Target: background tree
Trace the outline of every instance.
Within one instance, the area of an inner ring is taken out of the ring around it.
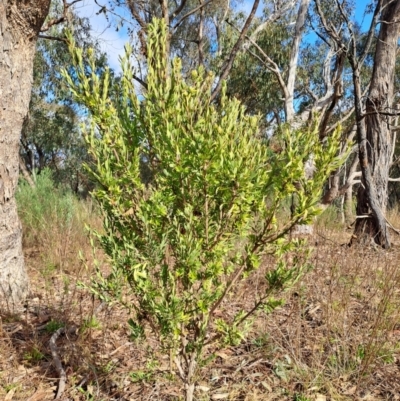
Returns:
[[[336,7],[342,19],[342,25],[346,27],[346,36],[333,25],[327,18],[320,0],[315,0],[316,9],[325,35],[333,40],[344,53],[351,67],[359,154],[363,185],[359,189],[357,199],[357,212],[358,216],[355,228],[355,235],[362,241],[371,240],[385,248],[390,248],[390,238],[386,214],[388,195],[389,172],[393,150],[392,138],[393,134],[392,126],[395,113],[392,106],[397,47],[399,32],[399,26],[396,22],[400,15],[400,2],[392,0],[383,0],[376,3],[370,28],[361,46],[357,40],[357,36],[346,10],[340,2],[336,0]],[[375,32],[378,21],[380,22],[379,35],[373,61],[373,71],[366,98],[363,96],[362,83],[362,72]]]
[[[267,19],[267,13],[256,19],[246,39],[245,53],[239,55],[228,79],[228,90],[244,101],[250,110],[261,111],[269,134],[273,131],[270,129],[283,121],[290,121],[294,124],[301,124],[307,121],[310,112],[317,112],[320,117],[320,137],[323,142],[339,122],[343,125],[343,144],[345,149],[347,141],[355,140],[357,134],[355,96],[352,74],[352,65],[346,60],[349,52],[342,44],[353,38],[355,53],[360,58],[359,75],[359,83],[362,96],[366,95],[370,85],[373,81],[376,39],[373,34],[376,27],[376,19],[367,33],[363,32],[360,26],[351,19],[355,9],[354,2],[305,2],[298,2],[298,6],[289,10],[283,17],[266,28],[263,20]],[[325,188],[325,194],[322,200],[322,205],[328,205],[341,196],[346,198],[346,216],[350,220],[353,185],[360,183],[361,171],[358,170],[358,146],[353,149],[353,154],[346,165],[333,173]],[[392,49],[390,69],[392,76],[396,65],[395,45]],[[270,89],[273,84],[275,89],[273,99],[266,99],[263,94],[266,88]],[[329,21],[329,27],[323,30],[318,22],[320,13],[324,14],[324,21]],[[381,7],[378,2],[376,7],[365,7],[365,14],[370,14]],[[314,43],[310,43],[310,37],[304,38],[309,33],[316,33],[318,40]],[[302,13],[308,6],[308,21],[305,26]],[[360,233],[360,224],[365,229],[364,223],[357,222],[356,232]],[[331,35],[331,30],[335,31],[338,40],[334,40]],[[379,190],[387,200],[387,190]],[[269,35],[264,39],[264,34],[268,30]],[[359,194],[360,198],[365,200],[365,195]],[[236,36],[241,31],[236,28]],[[237,22],[229,24],[234,27]]]
[[[243,49],[245,37],[253,25],[257,11],[261,10],[262,1],[254,0],[249,14],[241,13],[240,19],[243,23],[240,29],[240,34],[232,41],[226,41],[227,19],[237,16],[237,4],[224,0],[206,0],[202,1],[184,0],[178,2],[165,0],[159,1],[129,1],[125,2],[112,0],[108,2],[108,6],[102,5],[100,11],[110,15],[117,15],[120,7],[127,9],[131,16],[129,32],[131,32],[138,66],[144,68],[138,68],[134,77],[145,89],[146,73],[146,43],[147,27],[153,18],[162,18],[168,26],[168,38],[167,53],[170,58],[176,55],[182,56],[183,71],[190,71],[190,69],[199,65],[204,65],[210,68],[212,63],[217,76],[212,101],[218,96],[221,89],[222,82],[227,79],[232,69],[236,57]],[[289,10],[295,6],[296,0],[284,2],[277,2],[267,1],[268,16],[253,34],[256,35],[271,23],[278,20]],[[121,17],[116,24],[127,23],[125,18]]]
[[[21,155],[22,171],[26,171],[32,175],[40,174],[43,169],[49,167],[57,184],[67,184],[75,193],[87,193],[90,185],[82,163],[89,161],[89,157],[81,131],[80,124],[85,120],[85,111],[72,100],[61,77],[61,69],[70,67],[72,61],[63,38],[65,26],[52,26],[47,34],[60,40],[39,39],[34,61],[33,84],[29,110],[22,129],[20,155]],[[85,53],[90,48],[95,51],[96,66],[99,70],[103,69],[107,62],[104,54],[100,52],[98,43],[91,36],[91,30],[90,21],[86,18],[81,18],[71,11],[68,20],[68,27],[73,30],[74,39],[78,42]],[[54,2],[48,18],[52,18],[59,13],[60,2]]]
[[[367,98],[365,102],[365,110],[364,115],[359,117],[365,120],[358,123],[359,151],[364,185],[360,186],[357,197],[357,215],[364,218],[356,220],[355,235],[372,239],[378,244],[386,248],[390,247],[390,240],[389,229],[386,219],[386,215],[389,196],[388,190],[389,174],[393,156],[394,147],[393,138],[394,116],[397,112],[397,108],[393,108],[396,59],[398,48],[398,39],[400,35],[400,1],[383,1],[382,6],[379,34],[375,52],[373,72]]]
[[[307,124],[311,115],[319,115],[319,134],[322,142],[332,132],[342,113],[344,91],[343,87],[344,57],[335,44],[320,40],[311,45],[305,37],[311,28],[305,17],[311,14],[310,1],[298,1],[295,7],[290,8],[278,20],[271,22],[268,17],[270,10],[266,4],[263,16],[256,19],[253,27],[245,39],[244,52],[238,56],[228,79],[228,91],[244,101],[250,111],[256,110],[262,113],[267,135],[271,136],[277,126],[285,122],[297,127]],[[353,171],[350,162],[348,167],[344,166],[333,173],[324,197],[321,201],[323,206],[329,205],[338,197],[346,193],[356,181],[357,173]],[[347,143],[355,134],[351,124],[343,129],[342,151],[347,150]],[[235,28],[236,22],[232,22],[233,34],[239,35],[239,29]],[[302,229],[311,232],[311,227],[303,227]],[[310,175],[312,170],[312,160],[309,164]],[[345,182],[339,182],[345,176]]]

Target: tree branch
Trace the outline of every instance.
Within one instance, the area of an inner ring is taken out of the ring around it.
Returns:
[[[296,1],[294,0],[290,0],[292,1],[287,1],[283,7],[277,11],[275,12],[255,29],[251,35],[251,40],[256,41],[257,39],[259,34],[272,22],[274,22],[281,18],[284,13],[290,9],[294,7]]]
[[[70,4],[69,2],[68,4],[66,0],[63,0],[63,15],[57,18],[54,18],[50,20],[41,28],[40,32],[45,32],[49,30],[52,26],[57,25],[63,22],[67,19],[67,13],[69,8],[82,0],[73,0]],[[52,39],[55,40],[57,39]]]
[[[261,0],[255,0],[251,11],[237,40],[231,51],[230,55],[228,59],[224,64],[222,68],[222,73],[215,88],[212,93],[210,101],[212,102],[217,97],[221,90],[222,86],[222,82],[226,79],[230,72],[237,54],[239,51],[243,41],[250,27],[252,20],[253,20],[259,4]]]
[[[389,116],[393,117],[400,116],[400,111],[396,112],[387,112],[380,110],[375,110],[377,111],[363,113],[360,117],[362,119],[366,117],[366,116],[373,115],[380,115]]]
[[[375,28],[378,22],[378,18],[380,14],[382,11],[382,0],[378,0],[377,4],[375,8],[374,13],[368,33],[367,39],[365,43],[365,46],[363,50],[359,59],[361,61],[361,65],[363,63],[366,57],[373,40],[375,31]]]
[[[49,343],[52,356],[55,367],[58,374],[60,378],[56,396],[56,399],[59,399],[62,395],[64,391],[67,378],[67,376],[60,359],[57,348],[56,343],[57,338],[62,334],[71,334],[75,332],[77,328],[76,327],[72,327],[67,330],[65,327],[60,327],[51,337]]]
[[[175,30],[184,20],[197,11],[206,6],[214,0],[207,0],[207,1],[201,4],[190,11],[181,18],[171,29],[171,30]]]
[[[38,38],[43,39],[49,40],[53,40],[62,42],[67,43],[67,39],[64,37],[59,37],[47,35],[38,34]]]
[[[130,10],[134,18],[141,28],[145,30],[147,28],[147,24],[146,23],[141,17],[139,13],[136,8],[136,1],[134,0],[128,0],[127,3]],[[95,0],[96,4],[100,6],[97,2],[97,0]]]
[[[282,75],[277,64],[272,60],[254,40],[250,37],[246,35],[245,38],[247,40],[258,50],[265,60],[263,60],[255,53],[248,49],[248,51],[251,55],[257,59],[270,71],[274,73],[283,92],[285,97],[288,96],[288,91]],[[239,32],[241,31],[232,24],[232,23],[227,20],[226,22],[233,28]]]
[[[140,78],[134,74],[132,75],[134,76],[132,76],[134,80],[141,84],[147,91],[148,87],[147,83]]]
[[[169,20],[172,21],[183,9],[187,2],[187,0],[182,0],[180,4],[169,16]]]

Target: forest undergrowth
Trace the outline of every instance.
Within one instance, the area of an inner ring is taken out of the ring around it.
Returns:
[[[207,349],[207,357],[196,379],[195,400],[252,400],[297,401],[400,400],[400,271],[398,267],[400,243],[397,239],[389,251],[358,246],[347,247],[352,231],[336,221],[337,215],[330,210],[319,218],[313,237],[308,238],[313,268],[292,288],[283,294],[285,305],[271,314],[261,314],[255,321],[250,335],[241,345],[220,350]],[[60,373],[55,366],[55,350],[66,376],[65,386],[60,400],[179,400],[182,395],[182,383],[171,367],[171,362],[160,350],[150,331],[146,332],[146,340],[138,341],[130,338],[129,312],[117,304],[108,305],[95,298],[82,284],[89,284],[93,272],[94,256],[85,225],[101,227],[101,218],[90,200],[78,200],[70,194],[55,187],[46,172],[38,181],[35,192],[25,185],[20,186],[18,200],[24,232],[24,250],[31,283],[31,294],[21,313],[10,314],[5,310],[1,311],[0,330],[0,399],[34,401],[54,399],[59,389]],[[227,301],[232,314],[243,304],[253,305],[255,291],[263,286],[263,273],[273,265],[273,258],[266,258],[261,269],[252,275]],[[400,214],[392,212],[389,222],[396,227],[400,226]],[[106,273],[109,267],[100,253],[95,256]],[[56,346],[52,352],[51,339]]]

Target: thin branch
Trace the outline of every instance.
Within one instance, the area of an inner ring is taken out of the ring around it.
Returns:
[[[359,183],[361,183],[361,181],[356,179],[361,177],[362,173],[361,171],[357,171],[352,174],[349,177],[344,185],[339,188],[338,193],[338,197],[344,195],[344,194],[347,190],[349,188]]]
[[[373,216],[371,212],[370,214],[362,215],[357,215],[354,221],[350,224],[348,228],[350,228],[356,223],[358,219],[365,219],[372,218]],[[400,235],[400,230],[395,228],[387,219],[385,216],[384,219],[387,227],[388,226],[390,228],[396,233]]]
[[[148,88],[148,86],[146,82],[145,82],[140,78],[134,74],[133,75],[133,79],[139,83],[147,90]]]
[[[72,333],[76,331],[76,327],[71,327],[67,331],[65,327],[61,327],[51,336],[49,344],[54,363],[58,374],[60,379],[57,391],[56,398],[54,399],[59,399],[62,395],[64,391],[67,378],[66,373],[62,365],[59,355],[58,355],[56,342],[58,338],[61,334],[67,334]]]
[[[110,9],[103,5],[99,4],[99,0],[94,0],[95,4],[100,8],[100,11],[97,12],[97,15],[102,12],[102,10],[113,15],[119,19],[123,22],[132,26],[134,26],[134,24],[131,19],[126,18],[116,12],[111,9]],[[129,7],[129,4],[128,5]]]
[[[336,57],[334,73],[332,75],[332,79],[330,79],[329,68],[326,68],[325,74],[326,90],[326,94],[322,100],[318,101],[314,106],[315,110],[319,105],[325,101],[329,101],[330,104],[324,112],[319,126],[320,134],[320,138],[323,139],[327,134],[326,130],[329,121],[337,104],[339,99],[343,96],[342,77],[344,67],[345,57],[344,53],[340,49]],[[330,60],[328,59],[326,64],[330,64]],[[329,50],[328,54],[331,52]]]
[[[338,45],[340,47],[347,53],[347,48],[346,48],[338,35],[337,31],[335,29],[332,25],[333,24],[328,24],[328,23],[322,10],[322,8],[319,0],[315,0],[316,9],[321,21],[322,25],[327,33]]]
[[[134,18],[142,29],[146,30],[147,26],[147,24],[141,17],[138,11],[137,11],[135,3],[136,3],[135,0],[129,0],[131,1],[127,1],[128,6]],[[104,7],[99,4],[98,5],[98,0],[95,0],[95,3],[100,7]]]
[[[363,113],[360,117],[362,119],[366,117],[366,116],[373,115],[381,115],[395,117],[400,116],[400,111],[398,112],[387,112],[379,110],[375,110],[377,111]]]
[[[285,5],[280,9],[272,14],[269,18],[262,23],[255,29],[251,35],[251,39],[254,41],[257,40],[259,34],[266,29],[266,28],[269,24],[278,20],[285,12],[294,7],[295,3],[295,1],[291,0],[293,1],[287,1]]]
[[[327,129],[326,133],[328,134],[333,131],[340,125],[341,125],[350,118],[353,114],[355,109],[354,106],[350,108],[342,118],[330,127]]]
[[[234,60],[235,60],[236,56],[239,51],[243,41],[248,31],[253,20],[259,4],[261,0],[255,0],[251,11],[237,40],[231,51],[230,55],[228,59],[224,64],[222,69],[222,73],[215,88],[212,93],[210,101],[211,103],[217,97],[220,92],[222,88],[222,83],[228,76],[232,68]]]
[[[399,156],[391,163],[390,167],[392,167],[396,165],[400,162],[400,156]]]
[[[67,13],[70,7],[79,2],[83,0],[73,0],[70,4],[69,2],[68,4],[66,0],[63,0],[63,15],[57,18],[54,18],[50,20],[41,28],[40,32],[45,32],[49,30],[52,26],[57,25],[63,22],[67,19]]]
[[[181,379],[185,382],[185,378],[186,378],[185,374],[180,362],[179,358],[176,356],[175,355],[174,361],[178,369],[178,372]]]
[[[49,21],[45,26],[41,28],[40,32],[45,32],[49,30],[52,26],[57,25],[65,21],[66,18],[65,15],[62,16],[58,18],[55,18]]]
[[[187,0],[182,0],[180,4],[169,16],[169,20],[172,21],[183,9],[187,2]]]
[[[382,10],[382,0],[378,0],[371,23],[368,33],[367,41],[365,42],[365,46],[361,55],[359,59],[360,61],[360,65],[363,63],[368,53],[370,47],[374,38],[375,28],[378,22],[378,18]]]
[[[207,1],[201,4],[190,11],[181,18],[171,29],[172,31],[176,29],[184,20],[193,14],[197,11],[206,6],[214,0],[207,0]]]
[[[281,73],[278,66],[263,50],[252,38],[246,35],[245,38],[247,40],[258,50],[265,60],[262,60],[260,56],[253,52],[249,50],[248,51],[251,55],[257,59],[270,71],[275,74],[279,84],[280,85],[285,97],[288,96],[288,91],[285,83]],[[230,21],[226,21],[229,25],[237,31],[240,32],[240,30],[233,25]]]
[[[213,20],[212,18],[215,28],[216,37],[217,49],[217,55],[219,58],[222,52],[221,49],[221,36],[219,22],[218,20],[214,15]]]
[[[303,91],[308,95],[315,101],[313,102],[317,102],[319,100],[318,96],[314,93],[310,87],[306,87],[302,89],[304,90]]]
[[[331,47],[331,43],[315,28],[312,22],[312,20],[309,21],[309,22],[313,31],[319,38],[323,42],[328,46]]]
[[[395,228],[387,219],[385,216],[385,218],[387,226],[393,230],[396,234],[400,235],[400,230]]]
[[[250,50],[248,50],[249,54],[256,58],[257,59],[271,72],[275,74],[279,84],[285,95],[287,92],[287,88],[282,76],[276,63],[265,54],[262,50],[258,48],[258,45],[256,45],[258,49],[266,59],[267,60],[262,60],[258,55]],[[269,62],[272,65],[268,65]]]
[[[351,41],[352,39],[355,43],[355,35],[352,26],[348,17],[344,10],[342,4],[339,2],[341,1],[336,0],[336,3],[338,7],[340,13],[345,22],[348,29],[350,33]]]
[[[43,39],[49,40],[53,40],[62,42],[67,43],[67,39],[64,37],[59,37],[47,35],[38,34],[38,38]]]
[[[83,0],[75,0],[71,2],[72,3],[67,4],[68,8],[69,8],[73,5]]]
[[[166,21],[168,27],[169,24],[169,22],[168,7],[167,0],[159,0],[160,6],[161,6],[162,14],[163,19]]]
[[[343,117],[328,129],[327,132],[328,133],[332,131],[337,128],[337,126],[348,120],[353,114],[355,110],[355,108],[353,105],[346,113]],[[369,85],[368,85],[362,94],[363,98],[365,96],[369,89]]]

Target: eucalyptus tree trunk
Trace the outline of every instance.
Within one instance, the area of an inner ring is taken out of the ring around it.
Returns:
[[[29,1],[13,0],[0,0],[0,301],[6,302],[11,310],[24,298],[28,290],[28,278],[26,273],[22,251],[22,232],[14,196],[17,185],[19,172],[19,143],[23,122],[28,110],[31,92],[33,63],[36,41],[40,30],[49,10],[50,0],[33,0]]]
[[[347,224],[351,224],[352,221],[354,221],[353,208],[353,186],[349,186],[344,195],[344,203],[343,207],[344,217],[344,222]]]
[[[390,237],[385,217],[388,199],[388,190],[389,172],[393,142],[392,138],[393,134],[390,127],[393,120],[392,116],[394,79],[395,75],[396,56],[400,31],[400,0],[386,0],[382,3],[384,8],[380,19],[381,23],[379,36],[376,46],[371,84],[366,102],[365,121],[365,135],[359,136],[359,146],[360,162],[363,175],[361,185],[357,195],[357,214],[358,218],[355,227],[355,236],[362,241],[373,239],[375,243],[385,248],[390,248]]]
[[[296,20],[294,33],[292,47],[290,55],[289,68],[284,102],[285,106],[285,111],[286,119],[290,124],[294,119],[295,115],[294,104],[294,96],[296,76],[297,69],[298,65],[298,61],[300,49],[300,45],[305,27],[305,23],[308,10],[310,2],[310,0],[301,0],[299,6],[298,12]]]

